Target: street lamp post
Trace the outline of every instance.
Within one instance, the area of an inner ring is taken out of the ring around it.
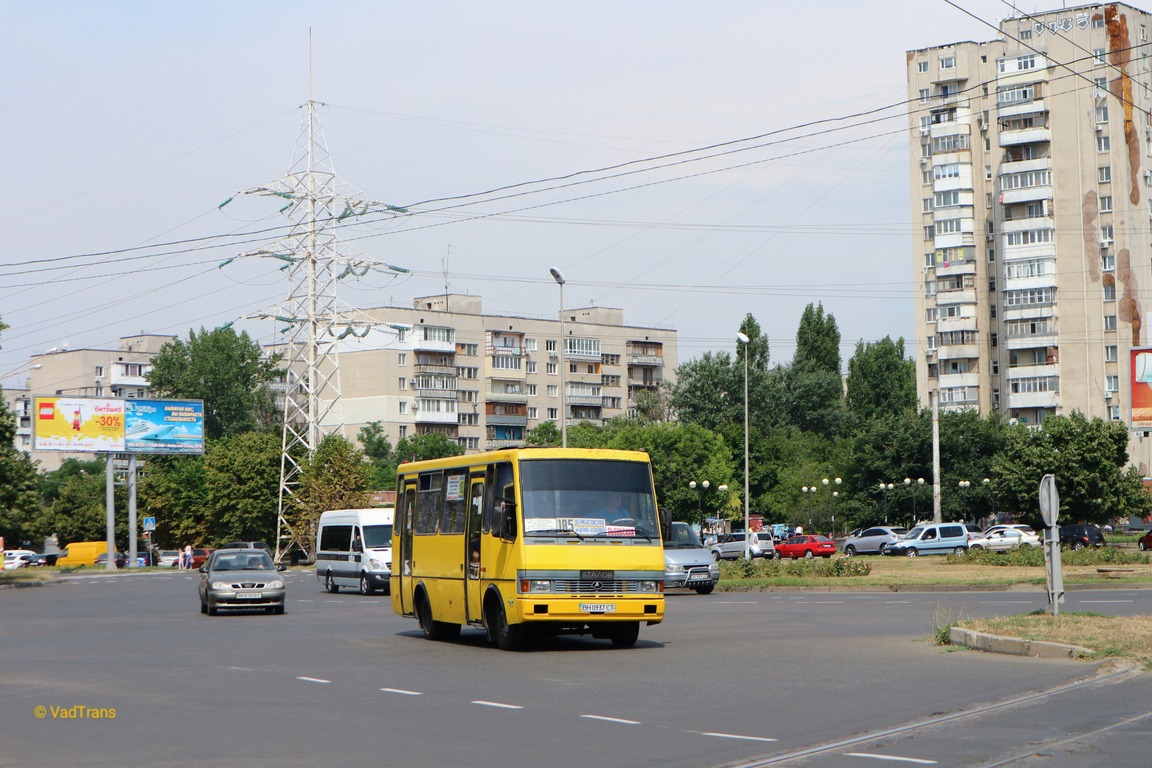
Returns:
[[[821,482],[823,486],[827,488],[834,484],[835,488],[832,492],[831,532],[834,539],[835,535],[835,518],[836,500],[839,494],[839,488],[842,482],[842,478],[836,477],[831,481],[827,478],[823,478]]]
[[[694,480],[689,482],[689,488],[696,491],[699,487],[698,500],[698,514],[701,524],[701,531],[703,532],[704,519],[703,508],[702,508],[704,492],[710,487],[710,483],[707,479],[698,484]]]
[[[888,510],[890,493],[894,488],[894,484],[881,482],[878,485],[879,490],[884,494],[884,524],[888,526]]]
[[[564,353],[565,344],[564,321],[564,306],[563,289],[566,281],[561,271],[551,267],[550,272],[555,281],[559,286],[560,339],[558,352],[560,371],[560,398],[561,406],[560,410],[562,439],[562,447],[567,448],[566,432],[567,418],[566,393],[566,363]]]
[[[991,503],[992,511],[992,524],[1000,523],[996,516],[995,505],[995,498],[990,487],[990,478],[983,478],[982,484],[988,492]]]
[[[962,503],[961,508],[962,517],[967,518],[967,504],[966,499],[967,495],[967,491],[971,484],[969,480],[959,480],[958,485],[961,492]]]
[[[925,482],[923,478],[918,478],[913,485],[912,479],[906,477],[903,482],[906,488],[910,488],[912,497],[912,512],[913,510],[912,526],[916,525],[918,521],[917,516],[917,486],[923,486]]]
[[[751,544],[748,538],[749,526],[749,428],[748,370],[748,362],[750,338],[742,332],[737,332],[737,339],[739,343],[744,345],[744,489],[744,518],[745,540],[745,560],[751,560]]]

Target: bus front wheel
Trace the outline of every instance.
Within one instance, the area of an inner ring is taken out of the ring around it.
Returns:
[[[498,598],[490,598],[487,603],[486,622],[490,641],[502,650],[508,651],[517,650],[524,644],[525,630],[522,625],[510,625],[503,606]]]
[[[640,627],[640,622],[631,622],[623,623],[613,627],[611,635],[611,641],[614,647],[621,648],[630,648],[634,646],[637,641]]]

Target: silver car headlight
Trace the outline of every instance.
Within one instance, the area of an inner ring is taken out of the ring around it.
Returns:
[[[211,588],[214,590],[218,590],[231,591],[231,584],[226,582],[219,581],[211,582]]]
[[[714,562],[709,564],[709,571],[710,575],[714,577],[718,577],[720,573],[720,569],[717,563]]]
[[[666,563],[665,572],[668,573],[682,573],[685,571],[685,567],[681,564],[675,563]]]
[[[266,583],[265,588],[272,589],[280,589],[284,587],[284,582],[281,580],[274,580]]]

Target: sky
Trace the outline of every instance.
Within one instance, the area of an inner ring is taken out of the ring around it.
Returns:
[[[339,282],[338,297],[350,306],[411,305],[413,298],[451,292],[479,295],[486,313],[555,318],[560,300],[550,267],[565,274],[565,305],[622,307],[626,324],[676,329],[681,362],[735,348],[740,323],[751,313],[769,338],[772,363],[790,361],[803,308],[819,302],[838,321],[845,364],[858,343],[913,334],[913,230],[908,172],[905,51],[958,41],[993,39],[998,19],[1062,4],[968,0],[827,0],[809,5],[772,0],[520,2],[164,2],[0,1],[0,66],[6,73],[0,135],[9,154],[0,173],[0,219],[6,237],[0,260],[0,384],[15,388],[26,378],[29,356],[57,348],[116,348],[123,337],[145,332],[180,336],[232,323],[261,343],[277,342],[283,323],[257,317],[285,300],[290,286],[279,261],[243,255],[275,244],[286,222],[273,198],[241,193],[279,180],[289,169],[307,103],[313,101],[335,171],[355,195],[407,209],[407,214],[349,217],[338,234],[364,257],[410,270],[401,276],[375,272]]]

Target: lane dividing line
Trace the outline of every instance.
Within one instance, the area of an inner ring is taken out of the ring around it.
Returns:
[[[296,679],[303,681],[310,682],[325,684],[331,683],[333,681],[329,680],[316,678],[304,676],[298,676]]]
[[[380,688],[379,691],[403,695],[416,696],[422,695],[422,692],[393,688]]]
[[[248,672],[255,671],[251,668],[247,668],[241,667],[231,666],[227,669],[238,671],[244,671]]]
[[[504,709],[519,710],[525,708],[522,706],[502,703],[482,700],[474,700],[470,703],[478,705]]]
[[[775,738],[750,736],[743,735],[717,732],[699,732],[699,735],[723,738],[763,742],[775,742],[779,740]]]
[[[579,716],[583,718],[609,722],[620,724],[637,725],[641,724],[640,721],[629,720],[625,719],[603,716],[585,714]]]
[[[938,762],[934,760],[921,759],[869,753],[855,752],[843,753],[847,756],[869,758],[893,761],[898,762],[905,762],[930,765]]]

